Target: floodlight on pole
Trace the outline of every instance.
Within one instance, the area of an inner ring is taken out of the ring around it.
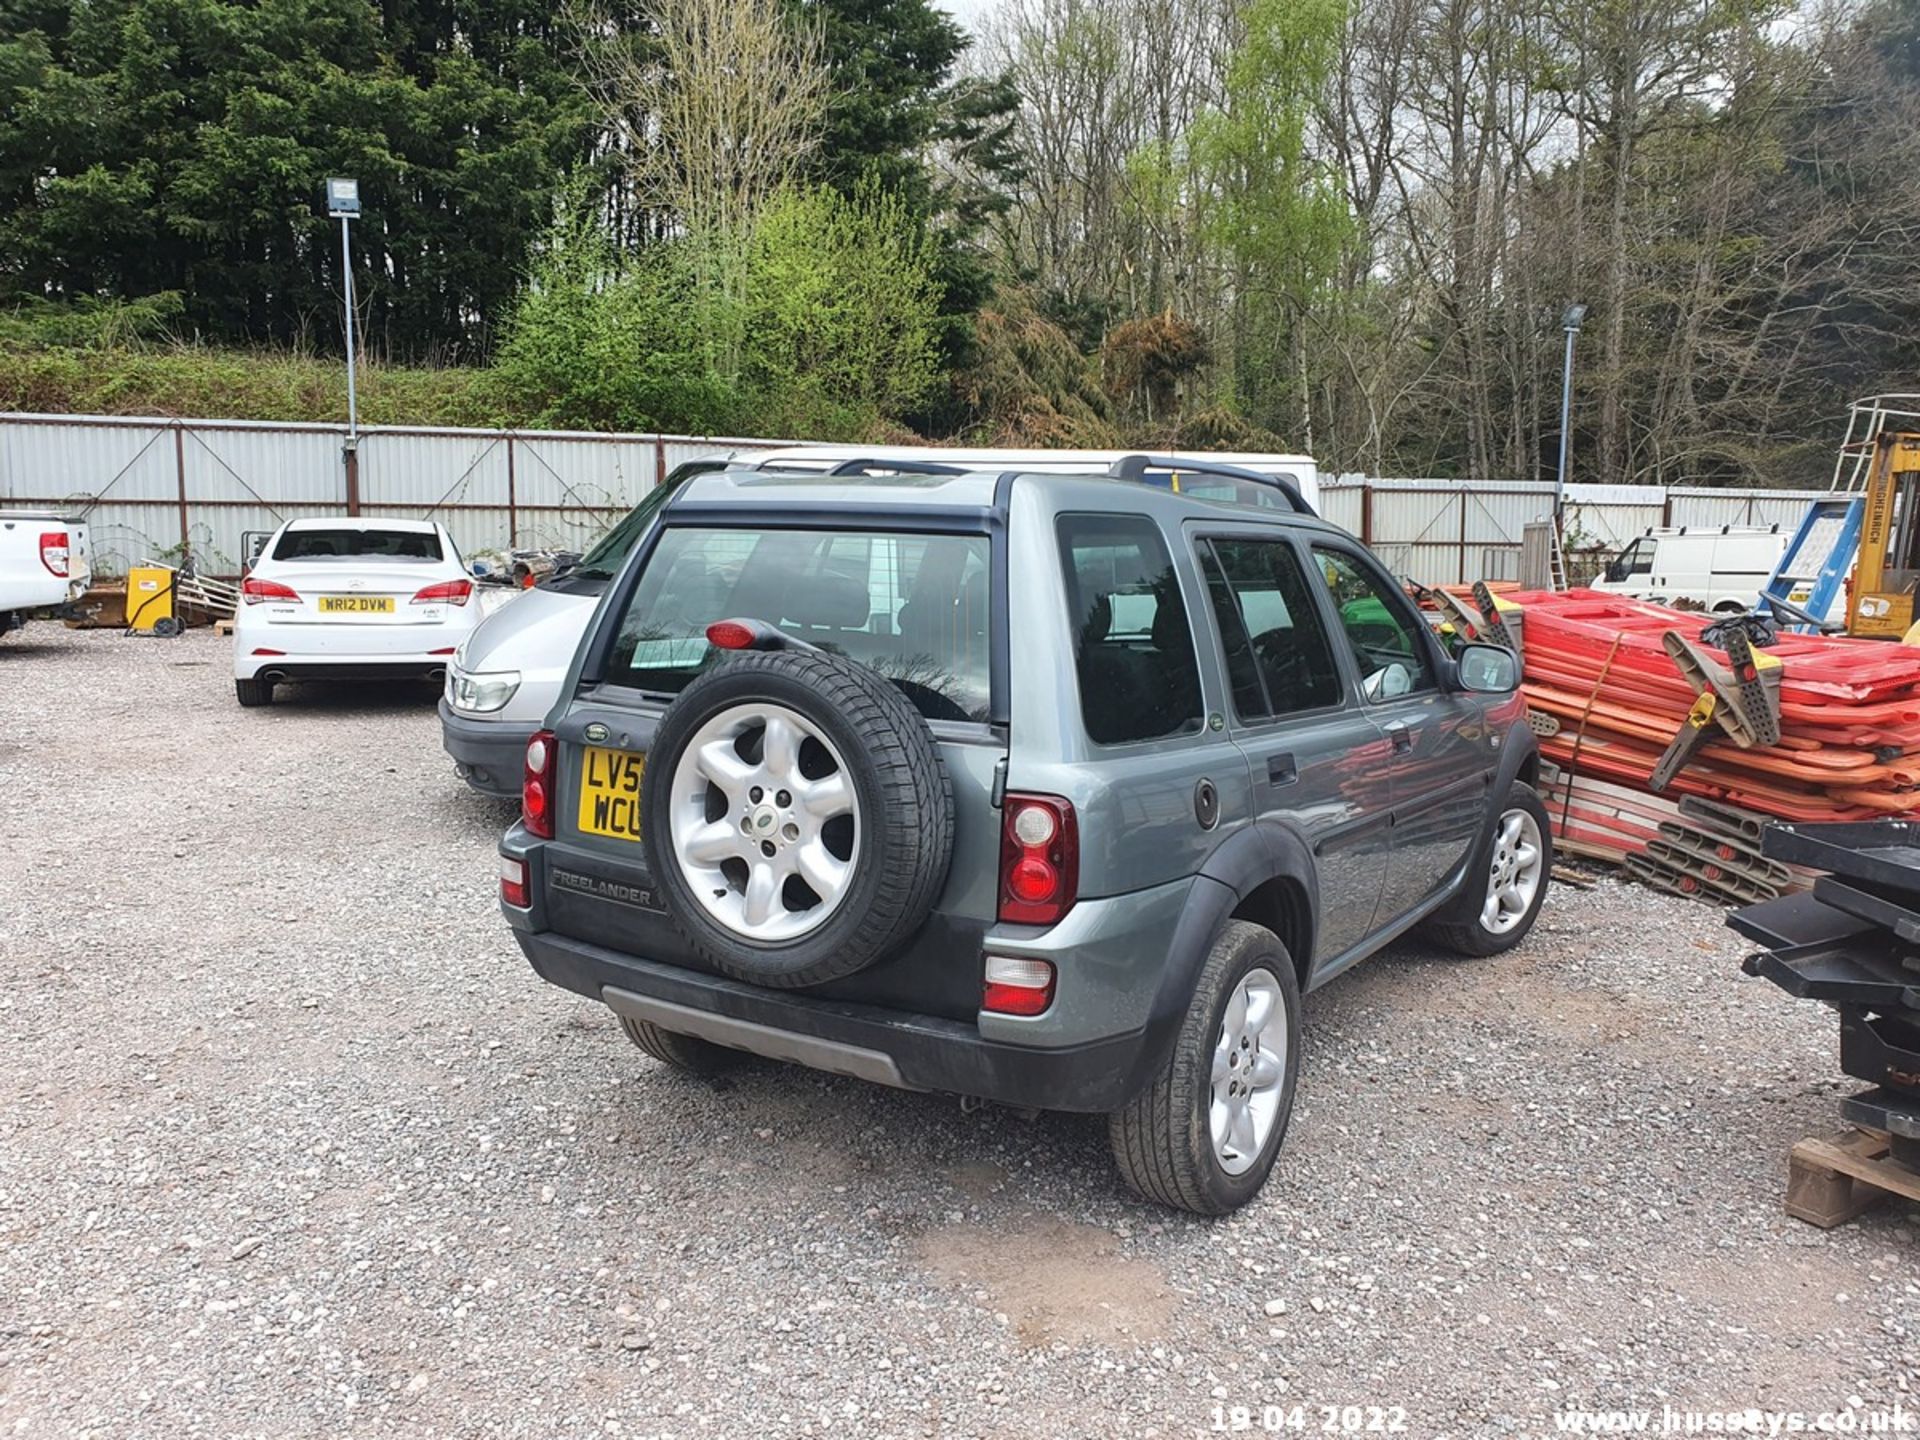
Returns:
[[[355,320],[355,302],[351,267],[350,222],[360,216],[361,208],[357,180],[350,178],[331,178],[326,181],[325,190],[329,216],[340,220],[343,283],[345,306],[345,331],[349,420],[348,449],[357,448],[357,418]]]
[[[1559,459],[1555,487],[1554,522],[1557,530],[1563,531],[1563,516],[1564,496],[1569,459],[1571,388],[1575,340],[1589,308],[1583,304],[1575,303],[1568,306],[1561,319],[1565,340],[1563,366],[1563,388],[1560,425]]]

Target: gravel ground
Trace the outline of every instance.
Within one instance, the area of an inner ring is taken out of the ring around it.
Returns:
[[[1825,1234],[1783,1216],[1784,1153],[1794,1139],[1836,1126],[1836,1027],[1826,1012],[1738,974],[1739,944],[1714,911],[1608,881],[1588,893],[1560,887],[1527,945],[1496,961],[1465,964],[1403,946],[1312,996],[1300,1103],[1282,1166],[1259,1202],[1210,1224],[1138,1204],[1113,1177],[1097,1120],[1022,1116],[757,1063],[719,1086],[682,1079],[640,1055],[602,1010],[536,981],[495,913],[492,847],[506,810],[464,791],[441,752],[429,694],[295,693],[268,712],[235,707],[224,642],[202,632],[172,643],[38,624],[0,644],[0,968],[0,1227],[0,1427],[22,1435],[1186,1435],[1215,1427],[1214,1406],[1290,1406],[1400,1406],[1411,1436],[1551,1433],[1561,1406],[1825,1409],[1917,1403],[1920,1213],[1896,1206]]]

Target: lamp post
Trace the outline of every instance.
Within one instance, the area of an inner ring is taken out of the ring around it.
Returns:
[[[325,183],[328,214],[340,221],[344,294],[349,418],[349,445],[357,443],[357,408],[355,374],[355,310],[350,248],[350,222],[359,217],[361,210],[356,179],[332,178]]]
[[[1576,302],[1567,308],[1561,319],[1565,338],[1558,466],[1556,476],[1554,518],[1556,533],[1564,535],[1563,518],[1564,495],[1569,461],[1571,386],[1575,340],[1589,307]]]
[[[345,309],[345,334],[349,420],[348,435],[343,445],[343,460],[346,508],[349,515],[358,515],[359,509],[355,321],[355,308],[350,245],[350,222],[359,217],[361,210],[357,180],[349,178],[329,178],[324,187],[329,216],[339,220],[342,252],[342,269]]]

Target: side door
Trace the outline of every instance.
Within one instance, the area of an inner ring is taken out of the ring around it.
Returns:
[[[1230,689],[1230,736],[1249,758],[1255,814],[1299,831],[1316,859],[1320,906],[1313,964],[1317,967],[1361,943],[1374,929],[1389,864],[1391,801],[1386,738],[1344,678],[1322,609],[1316,602],[1306,559],[1292,540],[1271,530],[1207,529],[1193,533],[1194,555],[1208,590],[1211,627]]]
[[[1363,551],[1330,541],[1312,546],[1314,569],[1323,583],[1323,594],[1357,671],[1361,700],[1386,735],[1392,800],[1392,847],[1376,929],[1385,927],[1435,895],[1464,858],[1481,825],[1498,754],[1488,741],[1482,703],[1474,695],[1447,689],[1445,660],[1436,638],[1397,583]]]

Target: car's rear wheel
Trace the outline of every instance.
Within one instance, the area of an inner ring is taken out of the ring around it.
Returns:
[[[628,1016],[619,1016],[620,1024],[632,1043],[653,1058],[669,1066],[695,1075],[710,1076],[726,1070],[741,1057],[737,1053],[703,1039],[666,1030],[645,1021]]]
[[[1488,957],[1517,946],[1532,929],[1546,897],[1553,858],[1550,817],[1536,792],[1522,781],[1514,783],[1485,843],[1484,864],[1477,877],[1470,874],[1463,895],[1446,919],[1428,925],[1427,934],[1444,946],[1466,956]]]
[[[260,679],[236,679],[235,684],[236,695],[239,705],[246,708],[254,708],[271,704],[275,688],[273,682]]]
[[[1295,968],[1283,942],[1269,929],[1235,920],[1224,928],[1206,959],[1167,1063],[1127,1107],[1109,1117],[1110,1140],[1117,1167],[1129,1185],[1148,1200],[1202,1214],[1224,1214],[1248,1202],[1266,1182],[1288,1127],[1296,1089],[1301,1045],[1301,1002]]]

